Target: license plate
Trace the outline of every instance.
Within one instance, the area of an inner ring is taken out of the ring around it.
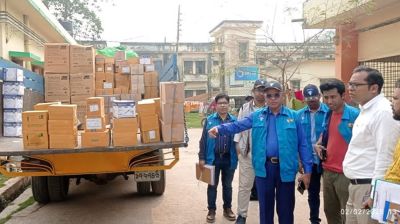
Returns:
[[[161,177],[160,171],[139,171],[135,172],[135,181],[138,182],[155,181],[159,181]]]

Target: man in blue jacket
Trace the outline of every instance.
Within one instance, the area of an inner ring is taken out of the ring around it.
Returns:
[[[310,217],[309,219],[312,224],[317,224],[321,222],[321,219],[319,218],[320,200],[321,177],[322,173],[322,165],[320,160],[314,149],[314,147],[323,131],[323,124],[325,115],[329,109],[326,104],[320,102],[321,96],[318,89],[315,85],[310,84],[303,88],[303,93],[305,101],[308,105],[306,107],[298,111],[298,115],[302,126],[304,129],[305,134],[308,145],[308,150],[313,153],[313,165],[310,183],[308,191],[308,202],[310,210]]]
[[[294,224],[294,218],[293,214],[295,202],[295,180],[298,169],[298,162],[299,154],[304,168],[304,174],[300,178],[304,183],[306,188],[308,188],[312,169],[312,153],[308,150],[305,136],[296,112],[282,105],[285,96],[281,84],[275,81],[266,83],[265,92],[268,107],[258,110],[241,120],[233,123],[220,125],[209,130],[209,135],[214,138],[222,135],[238,133],[251,128],[253,148],[252,153],[252,160],[256,178],[256,183],[258,194],[261,224],[270,224],[274,223],[274,208],[276,199],[278,219],[280,224]]]
[[[215,185],[208,185],[207,193],[208,207],[207,222],[211,223],[215,223],[217,189],[220,175],[221,174],[222,187],[223,191],[223,206],[224,210],[223,213],[224,217],[233,222],[236,218],[235,214],[231,211],[232,201],[232,183],[238,159],[237,157],[233,134],[227,134],[219,135],[217,139],[209,138],[207,132],[212,128],[218,125],[236,121],[236,117],[228,113],[229,105],[229,96],[223,93],[220,93],[215,98],[217,112],[207,117],[206,124],[204,125],[203,132],[200,142],[199,161],[200,168],[203,169],[205,164],[215,166]]]

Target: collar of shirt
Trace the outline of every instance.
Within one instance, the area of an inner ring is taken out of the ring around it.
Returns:
[[[230,121],[231,121],[231,117],[229,113],[227,115],[225,120],[223,120],[221,116],[217,113],[217,117],[220,121],[224,123]]]
[[[282,105],[278,114],[276,115],[288,115],[288,114],[284,106]],[[263,112],[265,114],[269,114],[267,115],[272,114],[274,113],[269,109],[269,108],[268,106]]]
[[[265,106],[258,107],[255,102],[255,99],[254,101],[253,99],[251,104],[253,108],[257,108],[257,109],[265,107]]]
[[[365,104],[361,106],[360,105],[360,109],[364,111],[364,110],[368,110],[370,108],[379,101],[383,98],[384,98],[384,94],[382,93],[378,95],[373,98]]]

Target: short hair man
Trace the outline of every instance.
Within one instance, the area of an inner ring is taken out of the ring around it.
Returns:
[[[349,89],[349,94],[352,100],[360,105],[361,112],[354,124],[353,131],[353,135],[343,163],[344,174],[350,179],[349,194],[346,211],[352,211],[357,210],[367,205],[372,207],[372,197],[373,187],[376,179],[383,179],[385,173],[393,158],[393,153],[396,142],[400,135],[400,127],[399,123],[393,120],[390,102],[381,92],[384,82],[382,75],[378,70],[363,66],[359,66],[354,69],[348,85]],[[368,212],[358,213],[356,214],[348,212],[346,215],[346,223],[355,224],[378,223],[372,220]]]
[[[307,104],[307,106],[300,110],[298,112],[301,124],[304,129],[305,136],[308,142],[308,147],[309,151],[313,153],[313,165],[309,189],[308,190],[308,202],[310,210],[310,217],[309,219],[312,224],[320,223],[321,219],[319,218],[320,198],[321,177],[322,171],[322,165],[320,160],[318,156],[314,150],[314,147],[320,136],[323,130],[323,126],[324,118],[329,109],[326,104],[320,102],[321,96],[318,89],[315,85],[310,84],[303,88],[303,93],[304,99]]]

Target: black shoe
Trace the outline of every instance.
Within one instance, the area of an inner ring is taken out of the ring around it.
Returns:
[[[232,208],[227,208],[226,210],[225,208],[223,213],[224,217],[230,221],[234,221],[236,220],[236,216],[235,215],[231,209]]]
[[[236,220],[235,224],[245,224],[246,222],[246,218],[239,215],[238,216]]]
[[[215,217],[216,213],[214,209],[210,209],[207,215],[207,223],[214,223],[215,221]]]

